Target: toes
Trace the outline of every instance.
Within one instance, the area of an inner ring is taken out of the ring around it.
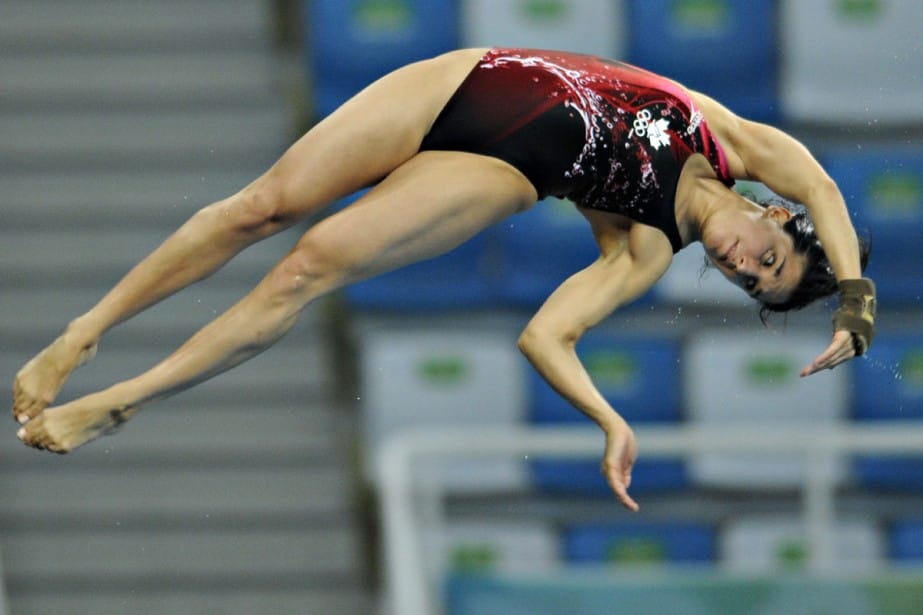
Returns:
[[[32,413],[25,409],[25,404],[19,401],[14,400],[12,412],[13,417],[16,422],[22,425],[29,421],[32,417]]]
[[[29,420],[18,430],[17,435],[24,444],[31,447],[58,453],[67,453],[106,433],[111,428],[116,427],[132,416],[137,409],[124,406],[112,407],[97,396],[88,396],[81,402],[74,402],[60,406],[45,409]]]
[[[35,413],[21,405],[16,405],[13,409],[13,417],[19,424],[24,425],[35,416],[39,413],[35,412]]]
[[[68,448],[55,441],[47,432],[43,424],[42,416],[30,421],[18,430],[17,437],[26,445],[39,450],[46,450],[61,454],[69,452]]]
[[[17,430],[17,436],[25,445],[30,446],[36,448],[38,447],[38,443],[28,428],[28,425],[26,425]]]
[[[23,424],[39,415],[51,402],[51,399],[46,396],[31,394],[18,376],[13,385],[13,404],[12,411],[13,417],[18,423]]]
[[[47,405],[43,403],[41,404],[32,404],[17,414],[17,420],[20,424],[24,424],[40,415]]]
[[[24,424],[33,419],[41,413],[47,405],[42,402],[37,402],[22,395],[18,398],[14,398],[14,403],[12,412],[15,420],[20,424]]]
[[[12,411],[14,419],[22,424],[36,417],[53,402],[60,388],[73,369],[95,357],[97,348],[96,344],[89,345],[78,351],[70,348],[63,338],[59,338],[55,342],[25,364],[16,375],[13,385],[13,406]],[[77,355],[72,354],[76,351]]]
[[[13,397],[12,414],[14,419],[21,423],[20,416],[22,413],[25,403],[23,393],[18,379],[14,381],[13,390]]]
[[[38,421],[36,420],[21,427],[17,432],[17,437],[26,445],[34,448],[43,449],[44,447],[42,435],[44,434],[44,430],[38,429]]]

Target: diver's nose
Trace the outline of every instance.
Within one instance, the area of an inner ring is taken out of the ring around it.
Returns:
[[[735,259],[735,262],[729,264],[731,269],[741,275],[755,275],[755,268],[750,266],[754,263],[745,256],[740,256]]]
[[[745,261],[745,257],[742,255],[727,261],[727,266],[732,270],[739,270],[745,268],[746,263]]]

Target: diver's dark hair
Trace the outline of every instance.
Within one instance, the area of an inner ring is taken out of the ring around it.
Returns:
[[[776,199],[757,202],[764,207],[775,205],[783,207],[792,212],[792,216],[783,226],[783,230],[792,237],[795,251],[805,256],[806,260],[805,270],[800,281],[787,300],[779,303],[761,302],[760,315],[761,320],[766,323],[770,313],[802,309],[816,300],[833,295],[838,289],[836,277],[818,238],[813,221],[804,207]],[[867,237],[859,237],[859,246],[861,267],[864,272],[871,250],[871,238]]]

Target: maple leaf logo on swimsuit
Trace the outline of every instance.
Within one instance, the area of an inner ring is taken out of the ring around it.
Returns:
[[[648,125],[647,132],[651,145],[654,149],[658,149],[662,146],[670,146],[670,135],[666,131],[669,126],[668,120],[662,118],[652,122]]]
[[[669,127],[669,121],[664,118],[653,120],[653,114],[647,109],[642,109],[637,114],[632,124],[632,129],[629,133],[629,138],[633,135],[641,138],[648,137],[652,147],[656,150],[663,146],[669,146],[670,142],[670,135],[666,131]]]

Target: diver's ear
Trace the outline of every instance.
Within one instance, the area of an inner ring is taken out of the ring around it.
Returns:
[[[792,218],[793,214],[790,210],[784,207],[776,205],[769,205],[764,209],[763,216],[773,220],[782,225]]]

